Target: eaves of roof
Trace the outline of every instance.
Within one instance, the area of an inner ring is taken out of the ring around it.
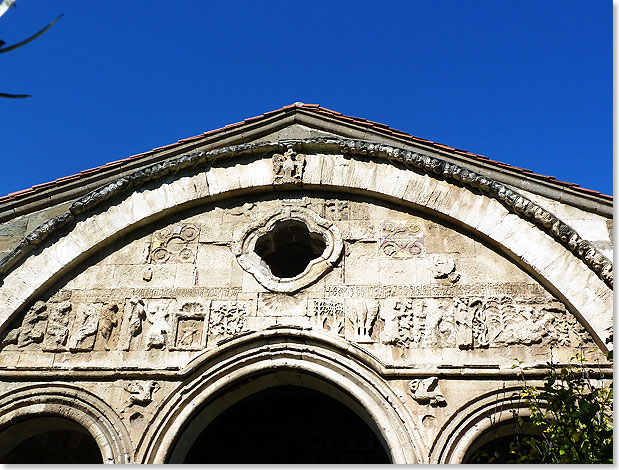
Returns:
[[[612,213],[612,196],[581,187],[575,183],[560,181],[555,178],[491,159],[485,156],[417,137],[389,126],[362,118],[347,116],[316,104],[296,103],[216,129],[138,154],[78,173],[60,178],[0,197],[0,223],[20,214],[37,210],[78,197],[114,179],[127,174],[145,165],[154,163],[201,147],[211,149],[229,145],[231,141],[258,128],[266,130],[294,122],[324,126],[326,122],[345,127],[351,137],[372,140],[379,136],[406,147],[411,146],[463,165],[474,166],[476,171],[489,171],[512,177],[512,183],[523,189],[529,189],[529,184],[519,184],[519,180],[533,184],[538,183],[549,188],[548,196],[568,203],[583,197],[593,201],[584,204],[583,208],[602,213]],[[606,210],[598,210],[602,205]]]

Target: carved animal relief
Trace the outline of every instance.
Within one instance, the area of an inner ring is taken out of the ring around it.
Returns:
[[[437,377],[430,377],[425,379],[415,379],[409,382],[409,392],[414,400],[423,405],[429,405],[433,407],[444,406],[447,404],[445,398],[441,392]]]

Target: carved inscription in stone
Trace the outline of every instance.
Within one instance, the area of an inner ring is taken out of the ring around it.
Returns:
[[[273,159],[274,183],[279,184],[297,184],[301,182],[305,164],[305,158],[303,154],[298,154],[289,147],[284,154],[274,154]]]
[[[420,256],[425,254],[425,245],[423,228],[420,222],[414,221],[394,221],[388,220],[382,222],[380,230],[379,243],[379,253],[388,257],[395,259],[408,259]]]
[[[200,228],[194,224],[178,224],[159,230],[154,233],[151,245],[150,258],[150,263],[194,263],[197,250],[197,245]]]
[[[414,379],[409,382],[409,392],[414,400],[423,405],[429,405],[434,407],[446,405],[446,400],[441,392],[437,377],[431,377],[424,379]]]
[[[344,337],[345,329],[345,315],[344,304],[342,301],[332,300],[313,300],[313,316],[314,324],[325,330]]]
[[[249,307],[247,302],[235,301],[236,302],[224,301],[213,301],[211,305],[209,324],[209,345],[214,344],[228,337],[233,336],[242,332],[246,329],[246,317],[249,312]]]

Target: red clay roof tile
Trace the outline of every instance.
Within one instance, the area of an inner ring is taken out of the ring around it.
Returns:
[[[330,109],[321,107],[317,104],[294,103],[278,109],[212,130],[206,131],[200,135],[183,139],[171,144],[158,147],[150,151],[138,154],[119,160],[110,162],[103,166],[83,171],[77,174],[60,178],[53,182],[36,185],[31,188],[15,192],[0,198],[0,202],[19,198],[50,186],[60,185],[100,171],[105,168],[121,165],[125,162],[147,157],[155,152],[172,148],[177,145],[197,140],[205,136],[209,136],[231,128],[240,126],[247,123],[258,121],[266,117],[288,112],[292,109],[306,109],[310,112],[335,118],[340,121],[352,123],[381,132],[400,137],[404,137],[414,142],[430,146],[440,150],[446,150],[468,156],[476,160],[482,160],[496,166],[527,174],[536,178],[568,186],[580,192],[597,195],[609,200],[613,200],[613,196],[602,194],[597,191],[584,188],[575,183],[570,183],[556,180],[556,178],[535,173],[531,170],[517,167],[509,164],[493,160],[488,157],[452,147],[414,136],[403,131],[393,129],[387,125],[362,118],[351,117]]]

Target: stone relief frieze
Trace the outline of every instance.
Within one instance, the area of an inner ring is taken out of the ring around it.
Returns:
[[[74,333],[71,336],[69,344],[69,350],[73,352],[82,351],[89,351],[93,349],[96,334],[98,329],[100,310],[101,306],[96,304],[86,306],[78,310],[74,321],[73,328]]]
[[[70,331],[69,326],[70,318],[69,314],[72,308],[72,304],[68,301],[64,301],[53,306],[49,314],[46,333],[42,346],[43,351],[65,351],[66,349]]]
[[[170,263],[194,263],[196,257],[198,240],[200,231],[200,227],[195,224],[177,224],[162,229],[153,233],[150,251],[150,262],[155,264]],[[145,277],[149,276],[145,272]],[[152,272],[150,276],[152,279]]]
[[[464,350],[515,345],[548,344],[575,347],[592,341],[590,337],[560,302],[544,299],[517,299],[505,297],[437,299],[386,298],[381,314],[385,322],[381,337],[383,343],[406,347],[457,347]]]
[[[307,326],[339,336],[359,344],[380,344],[407,349],[428,348],[456,348],[462,350],[477,350],[517,345],[526,346],[535,344],[574,348],[593,343],[592,338],[564,305],[548,295],[532,295],[536,289],[521,289],[521,295],[495,295],[487,295],[431,296],[438,294],[482,292],[488,294],[488,290],[459,286],[450,283],[441,285],[439,290],[427,289],[423,286],[325,286],[326,297],[308,299],[305,294],[292,295],[266,292],[258,294],[252,299],[224,298],[207,298],[202,295],[186,295],[205,293],[234,294],[229,290],[161,289],[137,289],[86,293],[78,290],[62,292],[46,302],[35,302],[15,329],[5,332],[0,348],[79,353],[108,350],[127,351],[197,351],[215,346],[226,338],[278,324],[280,317],[297,318],[296,324]],[[423,295],[378,297],[393,292]],[[134,295],[139,292],[160,295],[156,298]],[[135,294],[122,298],[118,292]],[[341,297],[328,297],[335,292]]]
[[[376,342],[372,337],[375,323],[379,312],[379,303],[375,300],[358,299],[353,304],[353,308],[349,309],[350,313],[348,317],[353,327],[353,341],[360,344],[367,343],[372,343]]]
[[[381,255],[394,259],[408,259],[418,257],[425,254],[425,248],[424,231],[422,223],[417,220],[396,221],[390,220],[386,220],[381,223],[380,230],[378,248]]]
[[[181,350],[199,350],[206,347],[206,329],[208,321],[208,308],[210,305],[210,301],[184,301],[178,312],[175,312],[173,323],[173,333],[174,343],[173,348]]]
[[[275,153],[272,159],[273,164],[274,180],[274,184],[299,184],[302,180],[305,163],[305,156],[301,154],[296,153],[292,148],[288,148],[283,154]]]

